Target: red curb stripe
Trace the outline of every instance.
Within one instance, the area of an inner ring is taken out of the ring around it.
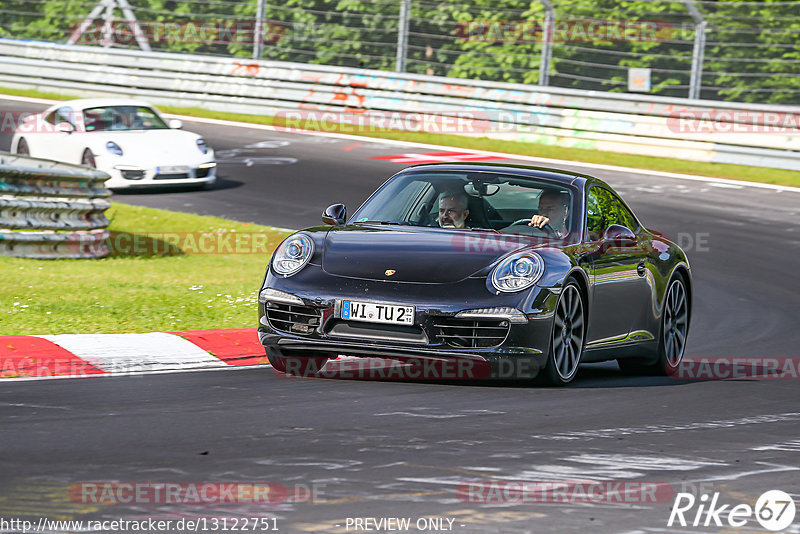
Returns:
[[[62,376],[66,375],[73,376],[103,374],[106,373],[63,348],[48,340],[33,336],[0,336],[0,378]]]
[[[256,328],[244,328],[242,329],[216,329],[174,332],[168,332],[182,337],[210,353],[221,360],[230,365],[235,365],[239,366],[264,364],[268,363],[264,349],[259,340]]]

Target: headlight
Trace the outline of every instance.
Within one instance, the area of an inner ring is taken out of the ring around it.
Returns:
[[[203,154],[207,154],[208,152],[208,147],[204,139],[201,138],[196,140],[196,143],[198,148]]]
[[[114,142],[110,141],[106,143],[106,148],[109,153],[119,156],[123,156],[123,152],[122,149]]]
[[[535,284],[541,277],[544,272],[544,262],[540,255],[534,252],[524,252],[515,254],[504,259],[500,264],[496,266],[491,276],[492,284],[498,291],[505,292],[514,292],[523,290],[528,288]]]
[[[275,272],[286,277],[290,276],[300,271],[310,259],[313,254],[314,248],[313,240],[307,234],[296,234],[286,239],[277,249],[273,255],[272,266]]]

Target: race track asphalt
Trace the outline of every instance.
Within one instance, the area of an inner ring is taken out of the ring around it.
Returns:
[[[800,398],[797,380],[686,380],[624,377],[613,363],[584,366],[574,386],[557,390],[516,383],[495,384],[279,378],[269,368],[108,378],[0,383],[0,518],[94,519],[276,516],[280,532],[356,532],[348,517],[452,518],[452,532],[716,532],[725,527],[666,527],[675,492],[719,493],[719,504],[754,503],[763,491],[782,488],[800,502]],[[694,312],[687,357],[800,358],[796,272],[800,249],[800,193],[597,170],[626,199],[647,226],[663,231],[687,249],[695,281]],[[202,133],[219,154],[221,183],[210,191],[117,194],[112,200],[292,228],[317,225],[324,206],[341,201],[354,210],[380,183],[405,165],[371,158],[431,150],[186,121],[186,129]],[[314,488],[317,498],[254,504],[92,504],[70,497],[69,487],[92,481],[155,482],[272,482],[288,488]],[[522,480],[550,482],[665,483],[670,493],[651,502],[565,502],[481,503],[458,491],[464,484]],[[28,103],[0,101],[0,111],[42,108]],[[763,531],[753,517],[736,532]],[[1,132],[0,149],[7,149],[11,135]]]

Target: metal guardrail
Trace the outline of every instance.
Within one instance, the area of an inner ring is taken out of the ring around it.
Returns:
[[[0,39],[0,85],[89,94],[141,97],[156,103],[239,113],[268,115],[300,109],[364,115],[393,113],[455,116],[460,113],[473,113],[484,123],[481,131],[467,135],[571,147],[703,161],[800,170],[800,119],[784,121],[789,126],[780,128],[781,117],[800,117],[789,107],[678,99],[626,94],[603,93],[386,72],[317,65],[74,46]]]
[[[104,212],[111,206],[106,199],[111,193],[102,185],[109,177],[106,173],[80,166],[0,152],[0,256],[9,256],[42,259],[77,258],[100,258],[110,254],[106,244],[109,233],[106,229],[109,223]]]

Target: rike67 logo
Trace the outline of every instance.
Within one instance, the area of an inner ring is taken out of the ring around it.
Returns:
[[[757,500],[754,507],[744,503],[735,505],[721,503],[719,491],[710,496],[703,493],[698,499],[692,493],[678,493],[673,504],[667,525],[671,528],[674,524],[684,527],[690,525],[696,527],[743,527],[754,519],[765,529],[776,532],[786,529],[793,523],[796,512],[796,506],[791,496],[782,490],[769,490],[761,495]]]

